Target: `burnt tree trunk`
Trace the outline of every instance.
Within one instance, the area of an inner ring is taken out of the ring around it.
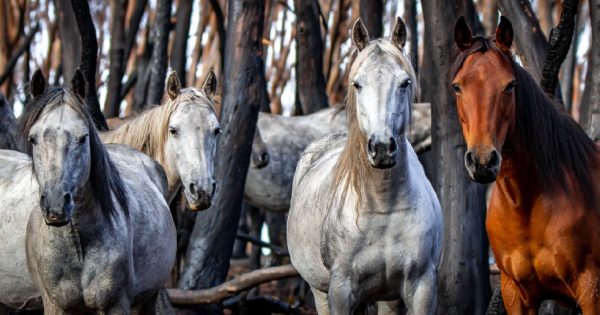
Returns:
[[[562,93],[565,106],[568,112],[571,112],[572,107],[573,103],[573,90],[575,71],[577,63],[577,49],[579,42],[579,36],[582,28],[581,24],[582,20],[581,18],[581,14],[577,14],[576,19],[576,27],[573,36],[570,50],[566,58],[566,61],[563,66],[563,72],[562,77],[563,85],[563,89]]]
[[[137,38],[137,34],[139,29],[140,23],[144,13],[148,0],[135,0],[135,6],[131,15],[127,29],[125,40],[125,46],[124,57],[127,61],[129,57],[134,44]]]
[[[222,121],[223,132],[217,146],[218,159],[215,171],[218,187],[213,206],[208,210],[198,213],[186,257],[186,265],[177,286],[182,289],[200,289],[212,287],[221,283],[226,279],[229,263],[240,215],[245,180],[250,160],[252,142],[259,110],[263,100],[265,79],[264,75],[262,35],[264,16],[264,0],[235,0],[229,2],[228,14],[229,28],[227,32],[224,77],[219,81],[223,82]],[[220,310],[213,308],[210,312],[220,314]]]
[[[384,5],[383,0],[360,0],[359,6],[360,16],[363,22],[366,27],[368,32],[371,39],[379,38],[383,36],[383,17]]]
[[[301,109],[301,113],[306,114],[312,113],[328,106],[328,98],[326,94],[326,83],[323,71],[323,53],[324,49],[320,23],[318,1],[316,0],[294,0],[296,16],[296,78],[297,82],[296,93],[296,110]]]
[[[96,74],[97,64],[98,46],[95,29],[88,4],[86,0],[71,0],[71,3],[79,31],[82,45],[81,63],[80,67],[86,79],[87,84],[86,93],[86,100],[89,107],[88,109],[98,130],[104,131],[108,129],[105,119],[100,109],[96,87]]]
[[[109,75],[108,82],[107,97],[104,109],[104,115],[107,117],[114,117],[119,115],[121,99],[122,78],[125,72],[126,61],[125,50],[125,16],[127,8],[127,0],[110,0],[111,7],[110,58]]]
[[[582,119],[586,118],[583,125],[590,137],[596,141],[600,139],[600,0],[590,0],[589,3],[592,34],[591,35],[592,39],[589,60],[589,66],[586,78],[585,90],[581,105],[582,111]]]
[[[549,94],[553,94],[558,85],[558,74],[562,64],[570,49],[574,31],[576,30],[576,17],[578,5],[578,0],[565,0],[563,3],[563,9],[559,24],[551,30],[549,38],[549,48],[542,74],[541,86],[544,91]]]
[[[193,0],[179,0],[177,10],[177,20],[175,30],[175,36],[171,56],[171,67],[176,71],[181,82],[182,87],[186,87],[186,65],[187,57],[186,55],[188,39],[190,28]]]
[[[224,69],[225,55],[224,57],[225,51],[226,32],[225,29],[225,20],[222,9],[218,1],[219,0],[208,0],[215,14],[218,34],[219,38],[219,49],[221,56],[220,61],[221,59],[221,69]]]
[[[64,78],[64,82],[70,82],[73,76],[75,69],[81,64],[81,40],[76,27],[73,26],[77,24],[70,0],[54,0],[56,14],[58,21],[58,25],[61,49],[61,57],[62,73]]]
[[[436,79],[430,81],[430,85],[422,87],[425,100],[431,102],[432,110],[432,161],[438,165],[434,167],[432,182],[442,205],[444,220],[444,250],[438,272],[438,314],[483,314],[487,307],[490,295],[489,272],[487,249],[487,241],[484,224],[485,218],[485,205],[484,186],[471,182],[464,167],[463,159],[466,148],[456,111],[455,100],[449,89],[450,84],[449,71],[454,49],[452,32],[446,30],[454,25],[459,16],[467,13],[465,2],[452,4],[444,1],[423,1],[422,6],[425,23],[425,48],[430,58],[431,75]]]
[[[153,41],[154,41],[151,60],[150,61],[149,68],[150,74],[146,99],[146,104],[160,104],[164,92],[164,88],[168,63],[168,47],[172,1],[173,0],[160,0],[158,1],[156,18],[153,29]]]
[[[410,48],[410,57],[411,63],[414,69],[416,74],[418,74],[419,67],[418,52],[418,36],[417,9],[417,5],[416,0],[404,0],[404,19],[409,32]]]

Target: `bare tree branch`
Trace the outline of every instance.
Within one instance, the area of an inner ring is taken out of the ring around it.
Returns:
[[[30,30],[30,32],[19,47],[17,49],[7,63],[4,72],[0,76],[0,86],[9,78],[21,55],[25,53],[29,48],[33,39],[38,31],[39,31],[40,27],[39,23],[35,23],[37,24]]]

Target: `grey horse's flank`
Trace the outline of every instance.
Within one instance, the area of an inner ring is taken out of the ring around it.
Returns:
[[[125,122],[115,130],[101,133],[101,138],[104,143],[113,143],[126,144],[148,155],[157,161],[165,170],[168,180],[168,186],[167,201],[171,202],[179,189],[183,185],[186,197],[192,210],[202,210],[210,207],[212,198],[216,189],[216,182],[213,177],[217,138],[221,130],[214,107],[213,95],[216,89],[216,75],[211,71],[205,80],[202,89],[190,88],[182,89],[178,78],[175,72],[171,72],[167,80],[167,90],[168,98],[161,106],[156,106]]]
[[[365,27],[360,20],[355,23],[352,32],[353,43],[358,50],[357,58],[350,71],[350,86],[347,100],[348,132],[338,132],[316,141],[308,146],[300,159],[293,181],[293,190],[287,230],[291,262],[305,280],[309,283],[314,294],[319,314],[352,314],[372,302],[377,302],[379,314],[397,313],[402,304],[412,314],[434,314],[437,300],[436,292],[437,264],[441,253],[442,217],[439,202],[407,137],[415,80],[414,72],[403,50],[406,39],[406,31],[403,21],[398,18],[390,41],[381,39],[370,41]]]
[[[35,307],[35,303],[41,293],[45,314],[83,313],[128,314],[133,310],[146,314],[155,313],[157,295],[169,276],[175,257],[175,228],[164,196],[167,188],[165,173],[155,161],[127,146],[117,145],[103,146],[84,105],[85,81],[81,72],[76,71],[70,90],[55,87],[47,88],[45,79],[38,70],[32,78],[32,94],[35,99],[22,119],[23,130],[28,137],[30,158],[26,155],[7,151],[0,151],[0,159],[10,166],[0,168],[0,219],[3,223],[0,232],[12,231],[12,238],[0,240],[0,250],[11,253],[12,267],[0,259],[0,301],[15,307]],[[19,300],[4,294],[8,291],[4,278],[9,270],[14,271],[13,278],[20,276],[19,282],[13,281],[13,290],[28,293]],[[31,278],[23,271],[26,264]]]

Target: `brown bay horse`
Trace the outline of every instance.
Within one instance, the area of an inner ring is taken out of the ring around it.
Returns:
[[[553,299],[571,307],[578,307],[585,314],[600,314],[600,203],[598,199],[600,192],[595,184],[600,178],[600,150],[570,116],[549,96],[545,94],[534,80],[512,57],[510,52],[513,36],[512,24],[503,16],[493,38],[473,36],[463,17],[457,22],[454,35],[459,51],[452,68],[452,87],[456,95],[458,115],[468,149],[465,155],[465,165],[472,179],[481,183],[496,182],[488,208],[486,226],[490,242],[501,273],[501,288],[505,306],[509,314],[536,314],[542,300]]]

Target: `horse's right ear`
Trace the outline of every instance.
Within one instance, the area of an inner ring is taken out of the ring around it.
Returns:
[[[169,75],[167,81],[167,93],[172,101],[174,99],[180,94],[181,90],[181,84],[178,78],[176,71],[172,71]]]
[[[205,79],[202,86],[202,89],[207,95],[212,96],[215,94],[217,87],[217,81],[216,76],[213,70],[210,70]]]
[[[511,47],[514,35],[513,31],[512,24],[505,16],[501,16],[499,25],[496,30],[496,44],[500,49],[506,53],[510,53],[510,47]]]
[[[461,16],[456,23],[454,33],[454,40],[458,48],[463,51],[471,47],[473,43],[473,39],[471,30],[467,24],[464,16]]]
[[[82,98],[85,98],[86,94],[86,80],[82,72],[79,68],[77,68],[74,73],[74,75],[71,81],[71,90]]]
[[[360,51],[362,50],[368,45],[369,41],[369,37],[368,32],[366,28],[361,19],[362,18],[358,18],[356,22],[354,24],[352,30],[352,41],[355,47]]]
[[[30,84],[30,92],[34,98],[35,98],[45,93],[47,89],[47,83],[45,78],[41,70],[39,69],[34,72],[34,73],[31,79]]]

